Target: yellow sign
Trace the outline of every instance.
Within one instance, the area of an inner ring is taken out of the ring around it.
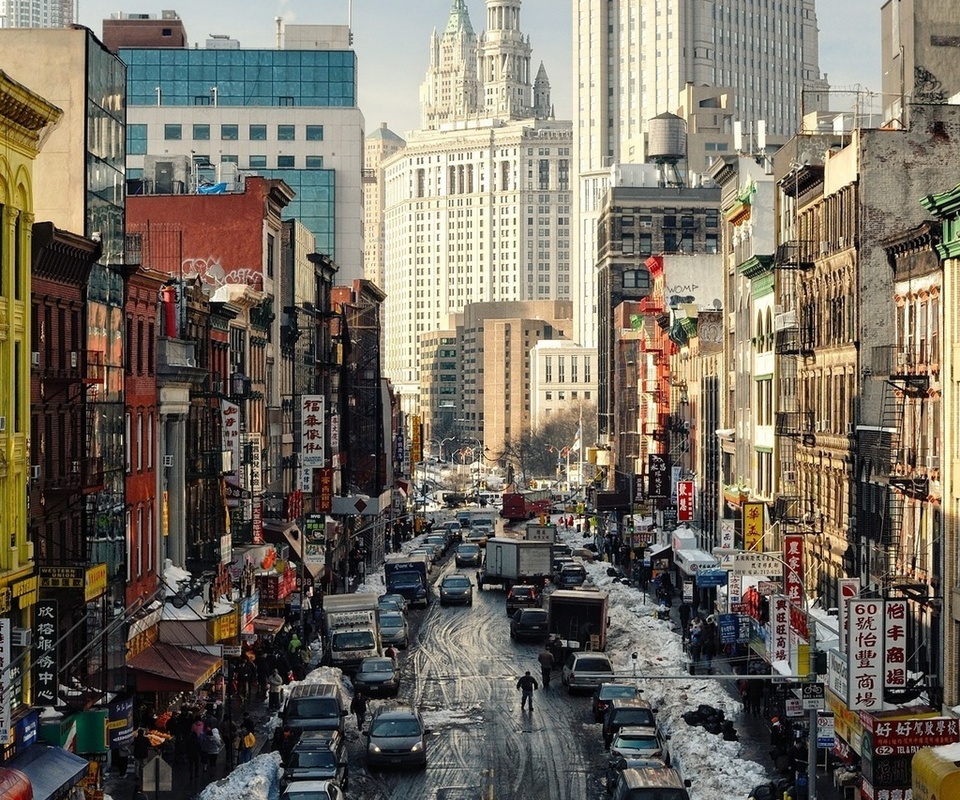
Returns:
[[[97,598],[106,592],[107,586],[107,568],[106,564],[99,564],[86,569],[85,601],[88,602]]]
[[[11,604],[12,600],[11,595],[11,590],[8,588],[3,588],[0,592],[0,615],[8,615],[11,610]]]
[[[209,621],[209,634],[212,641],[217,642],[235,638],[239,635],[238,616],[235,611],[228,614],[214,618]]]
[[[166,538],[169,534],[169,500],[168,491],[162,491],[161,512],[161,521],[162,535]],[[227,518],[229,519],[229,514]]]
[[[19,609],[23,609],[33,605],[37,601],[39,582],[37,576],[32,576],[13,584],[12,589],[12,597],[18,600]]]
[[[743,504],[744,551],[763,552],[764,524],[764,503],[752,502]]]
[[[411,448],[411,453],[410,458],[411,464],[418,463],[423,461],[422,427],[420,415],[412,415]]]
[[[847,743],[856,754],[861,755],[862,746],[861,742],[863,734],[863,726],[859,712],[849,710],[845,704],[828,690],[826,699],[828,709],[834,713],[835,734]]]

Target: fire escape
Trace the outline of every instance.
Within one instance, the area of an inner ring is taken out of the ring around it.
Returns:
[[[861,457],[866,460],[861,474],[867,474],[876,480],[862,484],[858,514],[861,530],[874,532],[874,545],[869,565],[871,577],[884,589],[896,584],[913,584],[915,580],[908,575],[901,546],[906,498],[925,500],[929,495],[930,475],[939,471],[939,457],[926,452],[906,441],[904,429],[907,403],[920,402],[929,396],[930,378],[922,354],[888,345],[872,348],[873,375],[883,378],[880,425],[875,429],[859,430]]]
[[[776,273],[777,308],[774,320],[777,382],[776,391],[777,402],[774,431],[779,459],[779,487],[774,504],[773,517],[780,522],[784,533],[792,532],[804,522],[806,505],[800,491],[797,467],[798,446],[811,447],[815,442],[813,412],[801,410],[798,383],[800,360],[813,357],[813,308],[799,303],[797,292],[797,272],[810,270],[814,267],[810,242],[790,241],[778,246],[772,266]]]

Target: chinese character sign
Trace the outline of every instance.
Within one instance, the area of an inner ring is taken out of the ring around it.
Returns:
[[[839,598],[838,609],[839,636],[840,651],[845,654],[848,637],[847,614],[847,600],[857,598],[860,591],[860,578],[838,578],[838,594]]]
[[[853,711],[871,711],[882,709],[883,633],[883,603],[879,600],[858,599],[847,600],[848,639],[847,650],[849,661],[849,709]]]
[[[667,463],[663,456],[656,454],[649,454],[647,471],[648,483],[647,497],[652,498],[665,498],[669,496],[668,475],[669,471]]]
[[[679,522],[687,522],[693,520],[694,499],[694,483],[691,481],[686,481],[682,480],[677,482],[677,518]]]
[[[720,547],[724,549],[735,549],[735,520],[729,519],[724,519],[720,521]]]
[[[764,526],[764,514],[763,503],[744,503],[743,509],[744,550],[762,552],[763,548]]]
[[[10,744],[11,714],[11,700],[10,677],[11,673],[9,669],[11,650],[11,620],[7,617],[2,617],[0,621],[0,744]]]
[[[300,435],[301,457],[301,466],[311,468],[323,467],[326,459],[325,446],[325,397],[321,395],[304,395],[301,399],[301,430]]]
[[[905,600],[889,600],[884,603],[884,645],[883,668],[883,683],[885,688],[906,688],[907,682],[907,648],[906,625],[907,606]]]
[[[411,425],[411,450],[410,457],[411,463],[419,463],[423,461],[422,424],[421,419],[418,415],[413,415]]]
[[[333,484],[333,469],[330,467],[322,467],[319,472],[319,487],[316,510],[320,512],[329,513],[332,511]]]
[[[788,661],[790,656],[789,645],[789,604],[787,598],[783,595],[776,595],[771,598],[771,635],[770,640],[771,646],[770,650],[772,662],[779,661]]]
[[[232,453],[232,462],[236,471],[234,477],[228,478],[228,482],[238,485],[240,471],[239,466],[241,462],[240,455],[240,419],[239,406],[226,400],[221,401],[222,447]]]
[[[802,535],[791,534],[784,537],[784,580],[785,594],[794,608],[791,614],[791,626],[801,637],[806,638],[808,633],[805,615],[799,612],[805,603],[804,576],[804,562],[803,558],[804,542]]]
[[[37,602],[35,609],[36,650],[34,696],[36,705],[49,706],[58,705],[58,668],[56,646],[58,623],[58,612],[57,601],[45,599]]]

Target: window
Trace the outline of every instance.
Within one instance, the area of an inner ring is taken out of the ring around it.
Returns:
[[[127,155],[139,155],[146,154],[147,150],[147,124],[128,124],[126,128],[127,136]]]
[[[182,126],[179,124],[164,124],[164,140],[182,140]]]
[[[124,455],[125,471],[129,473],[131,470],[131,447],[132,425],[132,419],[131,414],[128,410],[125,414],[124,424],[125,428],[124,443]]]
[[[651,285],[649,272],[646,270],[631,270],[623,273],[622,280],[622,285],[624,289],[639,289],[649,291]]]
[[[291,141],[295,140],[295,125],[288,125],[278,125],[277,134],[278,141]]]
[[[148,420],[146,434],[147,469],[152,469],[153,465],[153,455],[154,439],[153,435],[154,417],[152,411],[148,416]]]
[[[249,158],[249,166],[251,169],[262,168],[266,168],[266,155],[251,155]]]
[[[275,262],[275,235],[267,233],[267,277],[274,278]]]
[[[291,155],[280,155],[278,157],[277,164],[278,168],[295,168],[295,157]]]
[[[234,155],[221,155],[221,163],[227,163],[238,164],[239,160],[238,156]]]
[[[306,156],[305,163],[306,169],[323,169],[323,156]]]
[[[307,125],[306,128],[305,137],[307,141],[322,141],[324,138],[324,129],[323,125]]]
[[[143,459],[144,442],[145,438],[144,433],[144,422],[142,412],[138,412],[137,417],[136,448],[137,446],[137,470],[142,472],[144,460]]]
[[[239,127],[235,124],[225,124],[221,126],[221,139],[227,141],[235,141],[239,139]]]
[[[267,129],[266,125],[258,125],[249,125],[249,139],[252,141],[265,141],[267,138]]]
[[[205,141],[210,139],[210,124],[193,124],[193,140]]]

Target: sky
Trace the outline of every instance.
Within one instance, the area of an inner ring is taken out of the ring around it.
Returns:
[[[196,0],[179,4],[174,0],[79,0],[79,21],[100,36],[103,19],[118,11],[158,15],[162,8],[176,10],[185,24],[189,41],[202,47],[210,34],[227,34],[249,48],[273,48],[276,42],[274,19],[278,16],[293,24],[348,24],[352,8],[352,26],[359,67],[359,95],[368,133],[385,121],[390,129],[401,135],[419,126],[419,88],[428,67],[430,35],[434,28],[444,29],[452,0],[272,0]],[[820,65],[834,87],[857,86],[880,91],[880,37],[879,10],[884,0],[821,0],[817,5],[821,40]],[[521,10],[521,28],[532,40],[534,72],[542,60],[551,82],[552,98],[557,119],[571,119],[572,112],[571,0],[524,0]],[[475,31],[485,28],[484,0],[466,0]]]

